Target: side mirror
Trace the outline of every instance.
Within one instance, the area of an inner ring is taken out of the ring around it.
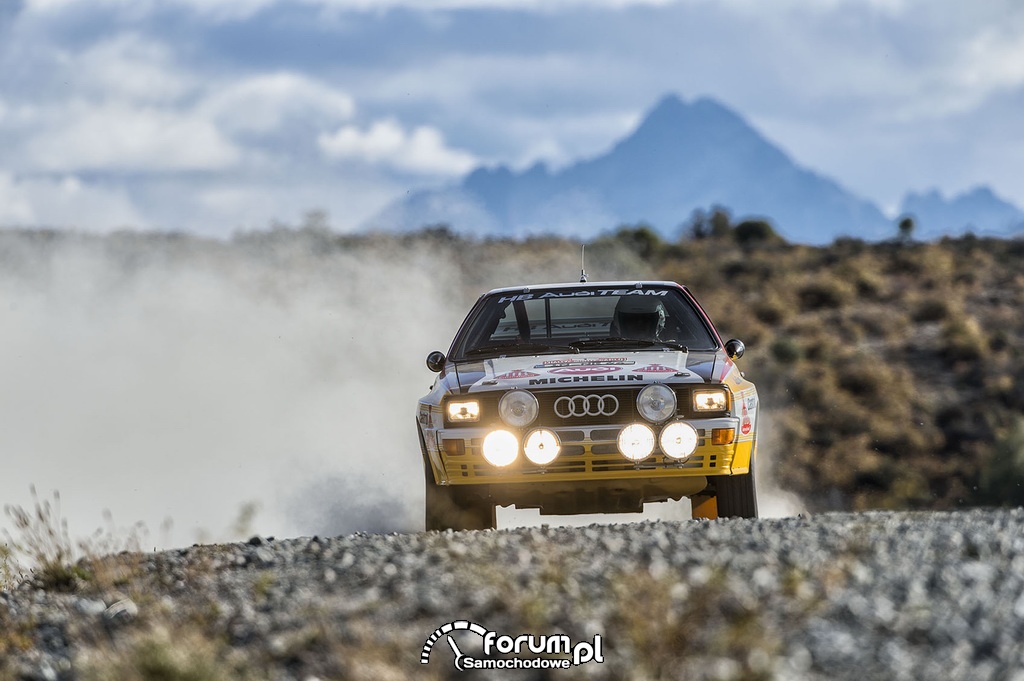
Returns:
[[[446,360],[444,353],[437,351],[433,351],[426,357],[426,365],[431,371],[437,373],[441,371],[444,367]]]
[[[738,359],[742,357],[745,351],[745,346],[743,342],[737,339],[730,339],[725,345],[725,351],[730,359]]]

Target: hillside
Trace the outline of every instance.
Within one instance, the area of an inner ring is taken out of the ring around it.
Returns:
[[[554,171],[539,163],[519,173],[504,166],[475,169],[455,187],[412,193],[381,213],[367,226],[387,230],[416,230],[427,224],[447,223],[460,233],[507,236],[554,232],[586,239],[617,224],[644,221],[665,237],[675,237],[681,220],[696,210],[725,205],[740,216],[772,216],[780,232],[794,242],[822,244],[844,235],[870,239],[882,238],[891,228],[891,221],[872,203],[849,192],[833,180],[802,166],[751,126],[740,114],[709,98],[686,102],[671,94],[656,104],[629,135],[613,144],[607,152]]]
[[[377,510],[388,492],[374,481],[349,509],[332,495],[327,516],[297,513],[297,525],[325,532],[364,529],[409,529],[418,512],[417,450],[414,433],[361,405],[379,400],[410,411],[430,379],[422,360],[429,349],[444,349],[473,300],[485,289],[522,282],[571,281],[578,276],[580,242],[546,237],[524,241],[466,240],[440,228],[402,236],[340,236],[322,230],[278,230],[237,235],[230,243],[169,235],[120,233],[106,237],[47,232],[0,232],[0,290],[7,300],[8,331],[38,321],[53,304],[59,317],[38,328],[51,335],[50,352],[33,357],[24,344],[7,346],[27,383],[17,385],[15,408],[36,391],[31,380],[59,365],[62,378],[85,360],[98,369],[81,380],[133,373],[141,380],[123,407],[115,402],[93,412],[88,431],[129,433],[127,419],[140,417],[169,436],[198,415],[180,408],[194,401],[192,383],[168,382],[162,363],[173,362],[178,376],[192,375],[219,399],[205,408],[232,418],[237,427],[219,435],[217,449],[198,435],[174,441],[194,450],[195,467],[233,455],[232,446],[252,452],[253,441],[233,439],[238,428],[248,428],[265,440],[305,415],[295,409],[338,410],[336,431],[325,432],[324,451],[334,452],[351,429],[396,450],[396,476],[386,489],[402,497],[386,515]],[[789,245],[752,223],[735,225],[716,213],[704,237],[667,243],[646,227],[627,228],[588,244],[587,267],[592,279],[660,278],[689,285],[725,336],[744,339],[749,349],[740,366],[758,386],[765,409],[764,462],[783,490],[797,494],[810,510],[937,509],[1024,503],[1024,272],[1024,241],[966,237],[929,243],[839,241],[827,247]],[[14,445],[38,458],[46,452],[24,450],[44,415],[57,427],[76,414],[55,413],[53,392],[39,397],[50,407],[24,411],[23,424],[13,422],[2,437],[25,433]],[[252,420],[245,394],[228,390],[241,376],[289,399]],[[330,455],[352,480],[374,480],[377,469],[363,457],[340,453]],[[165,424],[149,409],[134,417],[133,404],[147,404],[147,385],[182,391],[181,399],[153,403],[168,416]],[[103,324],[129,325],[128,342],[158,345],[134,361],[127,346],[116,354],[108,345],[124,341]],[[324,472],[309,489],[295,491],[295,502],[322,494]],[[267,449],[263,465],[289,460],[295,451]],[[186,324],[195,328],[184,345],[164,332]],[[230,363],[239,355],[239,374],[207,370],[211,362]],[[123,454],[129,462],[150,438],[140,424],[139,439]],[[92,322],[65,328],[62,320],[81,309]],[[140,333],[140,319],[163,331],[158,338]],[[387,345],[377,340],[381,328],[392,330]],[[329,402],[307,402],[307,393],[331,398]],[[67,285],[90,294],[68,298]],[[226,277],[230,286],[212,287],[216,277]],[[74,278],[96,275],[95,285]],[[267,339],[250,347],[254,334]],[[233,314],[231,328],[219,320]]]

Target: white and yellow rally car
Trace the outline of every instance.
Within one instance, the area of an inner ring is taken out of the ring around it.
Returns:
[[[755,386],[744,378],[734,362],[745,352],[740,340],[724,341],[689,290],[673,282],[607,282],[532,286],[496,289],[481,296],[464,321],[447,354],[431,352],[426,365],[439,374],[431,390],[418,404],[417,422],[425,470],[427,530],[494,528],[496,505],[539,509],[542,514],[638,512],[645,503],[690,497],[696,517],[757,517],[754,477],[758,402]]]

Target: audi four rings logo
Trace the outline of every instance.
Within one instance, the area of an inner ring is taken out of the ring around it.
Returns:
[[[572,397],[564,396],[558,398],[553,405],[556,415],[564,419],[572,417],[595,416],[612,416],[619,410],[619,400],[613,395],[577,395]]]

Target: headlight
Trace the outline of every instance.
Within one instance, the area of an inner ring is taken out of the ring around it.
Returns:
[[[647,420],[654,422],[661,422],[675,415],[677,403],[674,391],[665,385],[659,384],[652,384],[642,390],[637,399],[637,407],[641,416]]]
[[[525,440],[524,449],[525,456],[533,463],[537,465],[546,465],[552,462],[558,455],[561,448],[556,433],[546,429],[538,429],[530,433]]]
[[[497,430],[488,434],[483,440],[483,456],[488,462],[497,467],[506,467],[515,461],[518,455],[519,444],[515,435],[505,430]]]
[[[693,394],[693,402],[694,410],[698,412],[703,412],[724,411],[728,409],[729,401],[727,392],[723,389],[716,389],[712,390],[696,390]]]
[[[537,417],[539,410],[538,400],[530,392],[523,390],[513,390],[506,393],[500,400],[498,406],[499,415],[506,424],[513,427],[525,427],[532,423]]]
[[[480,407],[479,402],[475,400],[469,401],[452,401],[447,404],[447,415],[449,422],[475,422],[479,420],[480,412]]]
[[[655,433],[647,424],[636,423],[627,426],[620,431],[618,438],[618,449],[627,458],[633,461],[640,461],[648,457],[653,452],[655,445]]]
[[[660,436],[660,443],[662,451],[667,456],[679,460],[687,458],[695,451],[698,443],[698,435],[696,431],[690,424],[682,422],[673,422],[664,427]]]

